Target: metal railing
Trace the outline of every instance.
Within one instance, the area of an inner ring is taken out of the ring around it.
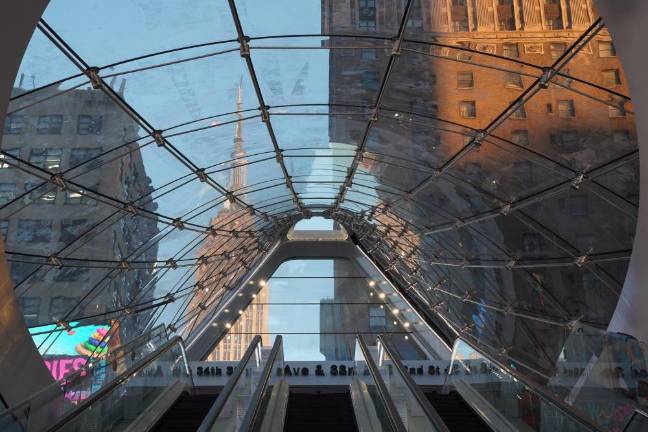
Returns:
[[[45,430],[52,432],[58,430],[81,414],[94,403],[98,401],[135,375],[164,354],[179,344],[183,355],[183,365],[187,374],[191,380],[191,373],[186,360],[185,351],[183,341],[180,336],[176,336],[169,340],[157,350],[137,362],[129,369],[119,375],[107,385],[103,387],[98,391],[90,396],[82,402],[74,409],[68,412],[60,418],[52,425]]]
[[[252,340],[234,373],[210,409],[200,425],[197,432],[209,432],[220,415],[233,392],[241,376],[246,369],[246,367],[256,353],[258,363],[262,357],[260,352],[262,337],[257,334]]]
[[[387,388],[380,374],[379,370],[372,357],[362,335],[357,335],[356,339],[360,348],[370,374],[376,386],[379,397],[385,409],[388,420],[393,431],[398,432],[405,432],[407,431],[388,392]]]
[[[254,426],[259,419],[261,404],[269,383],[276,359],[283,348],[283,339],[281,335],[277,335],[275,339],[272,349],[266,362],[260,379],[251,401],[245,417],[239,430],[241,432],[248,432],[253,430]]]
[[[400,356],[388,340],[381,336],[377,337],[380,351],[381,348],[388,356],[397,372],[427,417],[437,430],[439,432],[451,432],[436,410],[430,403],[418,386],[413,380],[402,363]]]
[[[622,432],[643,432],[648,430],[648,412],[638,408],[636,408],[632,416],[624,428]]]
[[[76,390],[83,385],[92,388],[91,382],[93,377],[101,373],[101,378],[105,379],[106,374],[100,372],[109,367],[116,371],[120,365],[127,371],[134,364],[137,354],[141,354],[143,345],[155,341],[166,341],[168,337],[164,325],[160,325],[115,348],[102,360],[103,365],[92,364],[97,359],[91,359],[82,368],[34,393],[24,400],[14,405],[0,415],[0,428],[7,428],[10,422],[19,425],[24,430],[29,429],[30,417],[33,413],[49,404],[63,400],[67,392]],[[57,412],[63,412],[66,408],[62,406],[50,411]],[[102,385],[108,385],[105,381]]]
[[[528,391],[532,393],[542,401],[547,404],[554,407],[571,420],[575,422],[582,427],[587,430],[599,432],[604,432],[598,426],[590,422],[586,419],[577,415],[569,404],[557,398],[548,391],[532,381],[528,379],[522,374],[513,370],[493,357],[489,354],[485,352],[474,343],[462,338],[458,338],[455,342],[455,346],[461,342],[466,344],[480,355],[490,362],[494,364],[503,371],[525,387]],[[446,378],[446,386],[448,381],[453,375],[449,373]],[[452,364],[454,361],[454,355],[451,363],[450,372],[452,371]]]

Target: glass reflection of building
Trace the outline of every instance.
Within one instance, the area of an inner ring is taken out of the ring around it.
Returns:
[[[456,261],[451,268],[424,264],[431,286],[437,282],[450,294],[444,302],[461,326],[471,326],[474,335],[492,347],[515,347],[512,355],[551,373],[564,341],[561,328],[500,313],[488,313],[480,303],[517,310],[530,315],[563,315],[603,327],[610,321],[618,295],[610,285],[622,286],[626,263],[622,261],[599,267],[598,272],[583,271],[577,266],[542,266],[522,271],[464,265],[501,255],[516,260],[544,260],[573,254],[577,257],[631,247],[634,233],[634,219],[617,216],[619,211],[579,184],[525,208],[526,217],[493,218],[466,228],[404,241],[399,223],[403,216],[424,229],[437,224],[441,213],[451,223],[540,192],[555,179],[552,169],[580,174],[635,149],[637,136],[630,105],[620,96],[629,92],[610,34],[604,29],[597,33],[551,83],[504,120],[477,150],[459,160],[439,181],[431,183],[412,200],[398,200],[398,209],[378,210],[375,222],[404,256],[417,246],[427,255],[414,255],[414,261]],[[525,91],[543,71],[531,73],[524,63],[550,67],[599,16],[591,0],[442,1],[414,2],[405,30],[405,39],[382,101],[380,117],[367,138],[366,151],[360,167],[378,180],[380,202],[390,203],[428,178]],[[349,110],[334,105],[362,101],[371,110],[385,73],[393,44],[364,38],[336,38],[331,45],[329,79],[331,112]],[[392,35],[397,32],[404,3],[376,0],[340,3],[323,0],[322,30],[325,34]],[[632,163],[620,167],[609,177],[598,180],[603,185],[611,184],[622,200],[638,205],[638,164]],[[330,141],[358,145],[365,129],[354,127],[347,117],[332,114],[329,121]],[[600,232],[614,229],[617,245],[602,244]],[[585,90],[580,79],[596,85]]]
[[[188,310],[198,310],[195,321],[199,322],[209,313],[208,308],[209,299],[222,296],[229,288],[224,281],[228,279],[229,268],[237,265],[236,251],[240,249],[240,245],[228,236],[219,234],[205,239],[198,252],[198,257],[210,257],[213,261],[198,266],[195,276],[199,288],[190,303]],[[218,345],[208,358],[214,361],[239,360],[256,334],[261,334],[264,346],[269,343],[267,300],[266,290],[262,290],[259,296],[253,300],[244,313],[232,326],[224,341]],[[242,79],[237,92],[237,111],[238,121],[235,129],[234,144],[226,189],[236,195],[245,189],[247,185],[247,164],[244,137],[242,105]],[[219,230],[234,232],[242,232],[254,224],[256,218],[238,203],[227,200],[210,221],[210,226]],[[245,199],[243,193],[240,198]]]
[[[73,250],[75,258],[117,263],[159,233],[156,218],[125,217],[113,207],[101,204],[72,187],[58,188],[13,166],[16,162],[7,156],[0,162],[1,224],[13,280],[27,325],[34,326],[74,320],[75,317],[99,317],[94,320],[85,318],[82,324],[108,324],[102,314],[127,307],[133,302],[145,303],[153,299],[155,289],[152,283],[153,266],[144,264],[125,272],[104,270],[82,265],[73,266],[41,265],[29,261],[28,254],[56,256],[61,251],[65,251],[61,257]],[[90,89],[65,90],[51,87],[20,98],[21,109],[8,116],[4,126],[3,150],[38,168],[54,173],[71,172],[93,191],[128,202],[149,193],[152,187],[140,152],[137,148],[138,126],[101,91]],[[151,311],[123,317],[119,324],[122,339],[128,340],[137,335],[148,321]],[[128,156],[110,164],[98,157],[103,151],[120,145]],[[137,258],[145,263],[157,260],[157,245],[153,244]],[[156,209],[156,203],[146,202],[140,205],[151,212]],[[15,87],[14,94],[24,94],[28,89]],[[123,96],[126,82],[122,81],[119,91]]]

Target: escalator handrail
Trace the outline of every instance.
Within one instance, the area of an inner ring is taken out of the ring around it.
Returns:
[[[374,361],[362,336],[358,334],[356,337],[365,361],[369,370],[370,374],[374,381],[380,398],[384,405],[388,419],[392,427],[395,432],[406,432],[406,429],[389,394],[386,386],[383,381],[377,366]]]
[[[0,421],[11,415],[17,422],[16,410],[23,409],[31,406],[32,401],[55,388],[61,389],[64,386],[78,377],[83,376],[90,368],[91,362],[87,362],[82,368],[67,376],[59,380],[54,382],[35,392],[20,402],[15,404],[4,412],[0,413]],[[116,348],[117,349],[129,347],[137,342],[147,338],[155,331],[160,329],[165,330],[164,325],[159,325],[140,335],[128,342]],[[125,357],[127,353],[132,352],[129,350],[123,352],[121,358]]]
[[[100,399],[111,392],[120,385],[154,361],[179,343],[184,357],[185,352],[183,340],[181,336],[176,336],[169,340],[156,351],[141,359],[130,368],[119,375],[107,385],[91,395],[72,410],[68,411],[51,426],[47,430],[47,432],[52,432],[59,429],[82,413],[87,408]],[[183,362],[186,372],[191,379],[191,372],[189,369],[185,358]]]
[[[516,380],[522,384],[530,391],[543,401],[548,404],[555,407],[564,414],[577,423],[589,430],[599,432],[604,432],[601,428],[582,417],[576,414],[572,411],[572,407],[565,402],[557,398],[528,379],[522,373],[516,372],[481,349],[475,344],[463,338],[456,338],[455,345],[461,341],[467,344],[485,358],[496,365]],[[449,379],[451,375],[449,373],[445,379]]]
[[[399,355],[388,340],[379,335],[377,339],[391,360],[396,370],[403,380],[408,388],[415,398],[427,417],[434,426],[438,432],[450,432],[450,430],[434,407],[430,403],[418,386],[415,383],[405,368]]]
[[[623,429],[623,432],[629,431],[628,430],[628,428],[632,426],[633,421],[637,415],[638,416],[643,417],[648,421],[648,412],[647,412],[640,408],[635,408],[632,415],[628,420]]]
[[[211,407],[198,428],[197,432],[209,432],[218,418],[220,414],[232,393],[239,379],[256,350],[261,346],[261,336],[257,335],[252,339],[243,357],[239,362],[239,366],[235,369],[234,373],[228,381],[224,388]]]
[[[271,351],[268,358],[252,399],[239,431],[244,432],[251,431],[256,421],[259,411],[263,396],[268,385],[274,366],[275,361],[279,353],[283,348],[281,335],[277,335]]]

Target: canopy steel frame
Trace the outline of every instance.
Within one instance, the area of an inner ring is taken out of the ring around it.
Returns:
[[[85,74],[89,77],[93,87],[101,91],[114,101],[116,105],[120,108],[154,139],[158,146],[162,147],[183,165],[195,174],[199,179],[212,187],[232,202],[237,202],[245,208],[249,208],[253,212],[255,212],[254,207],[249,205],[210,177],[203,168],[197,166],[173,145],[168,140],[163,134],[161,130],[155,128],[147,121],[103,80],[100,74],[100,69],[95,67],[90,67],[46,22],[41,18],[39,21],[38,27],[51,42],[77,67]]]
[[[286,186],[289,190],[292,196],[298,211],[305,215],[306,210],[300,200],[298,195],[295,191],[292,181],[284,162],[283,150],[279,147],[270,118],[269,107],[266,105],[254,67],[250,52],[249,39],[244,33],[236,5],[234,0],[228,0],[230,10],[238,36],[241,56],[244,60],[257,97],[262,120],[265,124],[275,152],[275,157],[285,178]]]

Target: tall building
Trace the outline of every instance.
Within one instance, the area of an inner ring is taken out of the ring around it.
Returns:
[[[227,269],[237,263],[236,251],[240,248],[237,241],[229,236],[218,236],[206,238],[197,255],[209,257],[217,255],[230,254],[232,256],[199,266],[196,272],[196,281],[204,290],[197,292],[190,303],[189,309],[204,307],[204,311],[198,313],[196,321],[200,321],[201,316],[208,313],[207,308],[210,298],[218,297],[230,288],[227,284]],[[243,355],[256,334],[262,334],[263,346],[267,345],[270,339],[268,334],[268,321],[267,290],[263,289],[246,310],[232,326],[230,333],[212,352],[209,359],[216,361],[239,360]],[[238,121],[236,125],[228,180],[226,189],[244,200],[245,196],[242,192],[247,187],[247,163],[244,145],[242,105],[242,79],[238,86],[237,103],[237,111]],[[255,217],[247,213],[240,215],[245,209],[237,202],[227,200],[211,220],[210,225],[219,229],[239,232],[249,228],[255,222]]]
[[[452,166],[445,174],[417,194],[414,201],[400,200],[397,208],[378,215],[379,223],[393,226],[385,235],[406,255],[418,244],[429,256],[414,255],[432,277],[430,283],[443,282],[442,289],[459,297],[447,297],[447,303],[464,312],[452,318],[473,317],[468,323],[479,337],[498,335],[493,345],[515,345],[521,358],[525,346],[540,343],[546,346],[544,364],[549,369],[560,353],[561,338],[541,326],[517,325],[505,314],[484,319],[484,311],[461,298],[489,304],[512,305],[530,313],[556,308],[556,312],[606,326],[615,308],[618,288],[623,285],[626,262],[599,266],[597,274],[568,267],[539,267],[525,273],[494,269],[464,268],[461,263],[502,255],[519,260],[540,260],[565,255],[564,248],[572,248],[569,253],[582,256],[613,250],[615,246],[600,241],[602,231],[614,230],[620,250],[630,244],[635,231],[632,218],[624,219],[613,206],[601,207],[601,200],[620,200],[638,206],[638,163],[626,164],[595,181],[609,190],[601,195],[576,186],[555,197],[527,207],[523,213],[543,222],[542,226],[514,218],[493,218],[464,230],[414,238],[408,230],[422,231],[453,220],[460,220],[537,193],[561,175],[567,180],[635,150],[637,137],[627,83],[609,32],[603,27],[549,85],[497,126],[486,142]],[[360,171],[373,176],[380,187],[377,204],[390,203],[428,178],[519,97],[542,73],[542,67],[551,67],[598,17],[592,0],[450,0],[444,1],[414,2],[405,31],[401,54],[397,57],[381,105],[382,110],[369,136]],[[375,102],[393,45],[371,36],[392,36],[397,33],[405,1],[364,0],[341,2],[322,0],[322,29],[324,34],[354,34],[370,36],[352,41],[340,37],[326,42],[340,48],[330,50],[329,84],[331,113],[349,111],[335,106],[352,101],[365,103],[369,112]],[[359,145],[367,122],[335,114],[329,120],[330,141]],[[354,187],[345,199],[362,201],[362,187]],[[455,267],[429,265],[429,261],[454,261]],[[399,226],[401,218],[409,219],[410,227]],[[612,220],[624,221],[612,228]],[[506,247],[498,252],[494,244]]]
[[[11,274],[27,325],[31,327],[56,323],[61,320],[75,321],[75,317],[98,317],[83,320],[82,324],[109,324],[101,314],[124,308],[133,302],[144,303],[153,298],[155,289],[152,282],[153,266],[142,265],[127,271],[114,270],[117,264],[106,264],[95,270],[85,266],[42,266],[33,262],[29,255],[118,263],[133,254],[141,261],[152,262],[157,259],[157,243],[153,244],[142,252],[135,252],[159,233],[156,218],[133,217],[88,197],[71,185],[61,189],[43,179],[17,168],[13,159],[7,157],[0,160],[0,224],[10,264]],[[146,196],[153,190],[137,143],[139,128],[129,116],[101,91],[89,89],[66,90],[50,87],[35,94],[26,94],[10,107],[15,113],[7,117],[4,125],[3,150],[33,166],[31,172],[63,173],[65,177],[96,192],[127,202]],[[121,340],[127,340],[140,333],[151,314],[142,312],[123,319],[119,324]],[[147,198],[138,202],[141,207],[153,211],[158,207]],[[28,89],[16,87],[13,95],[24,94]],[[97,157],[109,149],[116,149],[110,156]],[[119,91],[124,94],[125,84],[124,80]],[[112,159],[117,154],[125,157]]]

